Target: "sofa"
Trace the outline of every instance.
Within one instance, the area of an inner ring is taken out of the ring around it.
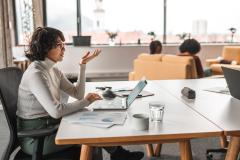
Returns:
[[[175,79],[192,79],[197,78],[197,73],[195,63],[193,58],[192,57],[184,56],[179,56],[167,54],[157,54],[151,55],[148,53],[142,53],[138,55],[138,57],[134,60],[133,65],[133,71],[129,73],[129,80],[138,80],[144,77],[149,80],[154,80]]]
[[[224,46],[223,49],[221,57],[220,57],[213,59],[207,59],[206,62],[207,68],[208,66],[211,70],[213,75],[219,75],[223,74],[223,72],[221,66],[228,67],[236,69],[240,69],[240,47],[238,46]],[[228,63],[230,64],[225,64]]]

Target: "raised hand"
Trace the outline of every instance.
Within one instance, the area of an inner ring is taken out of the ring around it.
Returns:
[[[98,49],[94,50],[95,51],[91,54],[90,52],[88,52],[81,58],[80,64],[86,64],[93,59],[98,56],[101,52],[101,50],[99,49]]]

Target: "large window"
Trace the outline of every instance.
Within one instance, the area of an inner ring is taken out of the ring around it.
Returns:
[[[16,18],[17,34],[17,43],[20,44],[27,44],[29,41],[31,34],[33,30],[33,19],[32,4],[32,0],[15,0],[15,8]]]
[[[72,44],[72,36],[76,36],[78,32],[82,35],[91,35],[91,44],[111,44],[108,42],[113,41],[117,44],[147,44],[154,38],[167,43],[179,43],[189,37],[194,38],[203,43],[221,43],[240,42],[240,20],[240,0],[151,0],[66,0],[43,0],[45,5],[46,25],[60,29],[64,34],[67,42]],[[15,0],[16,9],[18,40],[19,44],[24,44],[28,38],[33,29],[32,8],[31,0]],[[80,18],[77,18],[77,13],[80,13]],[[164,12],[164,6],[166,6],[166,12]]]
[[[116,43],[129,44],[137,44],[140,39],[140,43],[149,43],[153,37],[147,33],[154,32],[156,36],[156,39],[162,40],[163,30],[163,0],[106,0],[81,0],[82,29],[82,33],[85,35],[92,35],[92,44],[104,44],[108,43],[109,39],[107,32],[113,33],[117,33],[116,40],[115,38]]]
[[[77,34],[77,23],[76,0],[47,0],[46,3],[46,8],[47,26],[56,28],[62,31],[63,31],[66,41],[71,43],[72,41],[72,36],[76,36]]]
[[[222,1],[216,0],[167,0],[167,43],[179,42],[185,37],[191,36],[195,38],[201,42],[209,42],[213,43],[226,42],[240,42],[239,34],[232,34],[236,28],[240,30],[240,12],[238,12],[240,9],[240,0],[220,0]]]

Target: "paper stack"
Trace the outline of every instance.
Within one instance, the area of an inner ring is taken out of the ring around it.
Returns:
[[[71,123],[79,123],[85,125],[91,126],[104,128],[108,128],[114,125],[123,125],[127,117],[127,113],[125,112],[112,112],[106,111],[108,112],[98,111],[100,112],[92,111],[82,111],[84,112],[79,112],[72,115],[67,116],[62,120],[66,120]]]

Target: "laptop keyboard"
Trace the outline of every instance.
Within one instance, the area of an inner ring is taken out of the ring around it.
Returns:
[[[100,108],[105,109],[110,108],[114,108],[118,109],[119,107],[119,109],[123,108],[123,104],[122,103],[123,99],[118,97],[114,98],[116,99],[110,100],[104,100],[106,99],[102,100],[99,100],[92,103],[89,107],[95,109],[102,109]]]

